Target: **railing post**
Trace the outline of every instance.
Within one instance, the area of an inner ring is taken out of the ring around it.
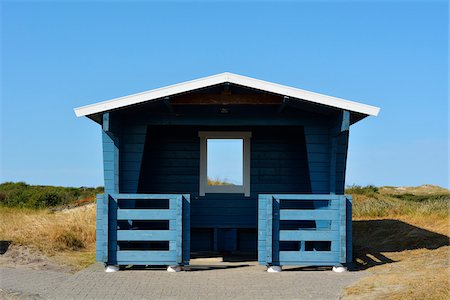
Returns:
[[[272,229],[273,221],[273,198],[271,197],[267,197],[266,208],[266,261],[267,265],[272,263],[273,243]]]
[[[353,259],[352,238],[352,196],[350,195],[346,195],[346,247],[346,263],[352,263]]]
[[[176,221],[177,223],[176,228],[177,232],[176,237],[177,237],[176,242],[176,254],[177,260],[176,260],[178,264],[182,264],[183,260],[182,253],[182,217],[183,211],[182,213],[183,205],[183,199],[182,195],[177,195],[176,197],[175,195],[176,201],[176,207],[170,209],[175,209],[176,211]]]
[[[339,200],[340,222],[340,229],[339,233],[340,239],[340,252],[339,259],[341,263],[346,263],[346,247],[347,242],[346,235],[347,231],[346,227],[347,223],[346,213],[347,207],[346,203],[347,201],[346,196],[342,195],[340,197],[339,195]]]

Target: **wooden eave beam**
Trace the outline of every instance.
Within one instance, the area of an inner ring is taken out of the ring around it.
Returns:
[[[284,95],[283,100],[277,112],[280,113],[283,111],[288,104],[289,102],[289,97],[285,96]]]
[[[265,105],[280,105],[282,101],[279,96],[272,95],[268,94],[236,94],[222,93],[220,94],[190,94],[178,96],[171,98],[171,104],[175,106],[176,105],[240,105],[250,105],[254,104]]]
[[[171,104],[170,98],[169,97],[165,97],[163,100],[163,102],[168,110],[169,110],[170,113],[174,113],[174,110]]]

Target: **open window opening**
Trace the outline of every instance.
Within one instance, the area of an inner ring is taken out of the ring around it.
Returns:
[[[200,196],[204,196],[207,193],[243,193],[247,196],[250,196],[250,143],[251,132],[199,132],[200,142]]]

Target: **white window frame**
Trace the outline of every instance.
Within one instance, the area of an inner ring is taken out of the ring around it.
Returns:
[[[199,131],[198,135],[200,139],[200,174],[199,195],[204,197],[206,193],[243,193],[246,197],[250,197],[250,144],[251,132],[241,131]],[[207,170],[207,139],[243,139],[243,184],[238,186],[234,185],[224,185],[216,186],[208,185]]]

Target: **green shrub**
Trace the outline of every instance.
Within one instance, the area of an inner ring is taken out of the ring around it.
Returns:
[[[67,187],[43,186],[37,186],[29,185],[23,182],[7,182],[0,185],[0,205],[11,207],[38,208],[44,208],[49,207],[62,206],[74,203],[79,200],[94,196],[95,194],[102,193],[103,189],[102,187],[92,188],[87,188],[83,187],[79,188]]]
[[[356,185],[352,185],[352,186],[347,187],[345,191],[346,194],[353,194],[364,195],[369,197],[373,197],[378,195],[379,193],[379,188],[375,186],[371,185],[363,186]]]

